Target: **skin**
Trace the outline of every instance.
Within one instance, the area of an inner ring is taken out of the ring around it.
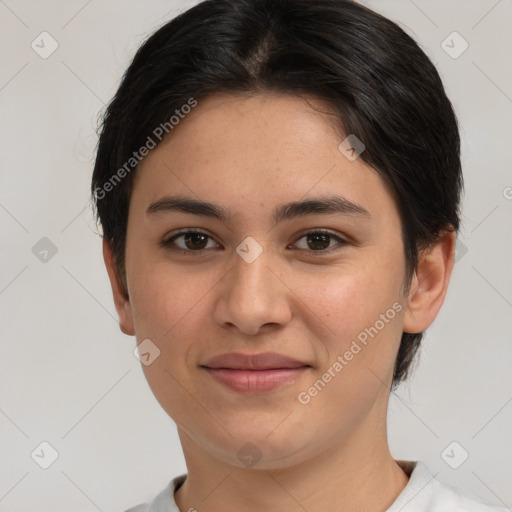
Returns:
[[[337,149],[342,139],[334,126],[335,117],[315,110],[312,105],[329,112],[329,105],[312,98],[270,93],[252,96],[232,95],[213,96],[202,101],[138,167],[130,205],[127,231],[126,268],[128,296],[118,278],[109,244],[104,240],[104,256],[123,333],[136,336],[137,344],[148,338],[161,350],[160,356],[142,369],[157,400],[176,423],[187,463],[188,477],[174,497],[181,510],[244,511],[382,511],[389,507],[407,484],[408,476],[391,456],[387,441],[386,416],[394,365],[402,331],[422,332],[433,322],[443,302],[453,265],[455,233],[448,233],[423,253],[409,292],[404,294],[405,268],[399,213],[390,193],[376,171],[359,158],[351,162]],[[224,387],[198,366],[213,356],[230,351],[253,353],[275,351],[312,365],[294,381],[265,394],[241,394]],[[270,214],[278,204],[335,194],[364,207],[370,215],[318,213],[273,224]],[[362,331],[376,322],[396,302],[403,308],[306,406],[296,396],[314,384]],[[147,206],[164,196],[178,194],[217,203],[234,213],[229,222],[178,211],[147,215]],[[174,241],[189,254],[178,253],[158,244],[184,228],[198,228],[210,236],[199,257],[182,237]],[[336,238],[327,239],[328,250],[322,256],[303,233],[324,228],[348,242],[340,245]],[[250,235],[264,249],[261,255],[249,264],[235,250]],[[236,454],[249,442],[261,452],[261,459],[252,467],[245,466]]]

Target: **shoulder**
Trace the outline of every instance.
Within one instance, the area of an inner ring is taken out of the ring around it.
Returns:
[[[509,509],[492,504],[470,493],[444,483],[435,478],[434,489],[432,496],[432,507],[440,512],[448,511],[453,512],[510,512]]]
[[[128,509],[124,512],[180,512],[175,502],[174,497],[175,490],[186,480],[186,474],[183,474],[174,478],[165,488],[160,491],[150,503],[142,503]]]
[[[387,512],[427,512],[510,512],[510,509],[494,505],[472,494],[438,480],[422,462],[413,462],[413,469],[408,484]]]

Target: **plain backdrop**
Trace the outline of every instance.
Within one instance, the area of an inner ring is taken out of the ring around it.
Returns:
[[[94,156],[98,115],[115,92],[122,75],[141,42],[158,27],[196,2],[95,0],[52,1],[0,0],[0,142],[0,210],[1,240],[0,281],[0,512],[120,511],[153,497],[171,478],[187,471],[174,423],[158,405],[133,354],[135,339],[121,334],[101,253],[101,239],[92,219],[88,195]],[[458,260],[444,308],[425,338],[414,377],[390,396],[389,439],[394,458],[424,461],[439,479],[501,505],[512,506],[512,389],[510,375],[512,359],[512,208],[511,139],[512,133],[511,0],[368,0],[363,3],[392,19],[414,37],[438,68],[461,125],[463,167],[466,184]],[[469,456],[456,470],[441,455],[447,447],[453,461]],[[52,459],[55,450],[57,458],[46,470],[40,467]],[[466,44],[470,45],[460,56],[454,57]]]

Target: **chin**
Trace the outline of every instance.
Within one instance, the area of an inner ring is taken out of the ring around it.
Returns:
[[[225,437],[222,442],[216,445],[216,455],[227,463],[241,468],[267,470],[283,469],[300,463],[308,458],[305,447],[308,443],[295,434],[294,435],[284,430],[279,433],[265,428],[265,432],[243,431],[231,432],[233,437]],[[210,447],[215,443],[211,442]]]

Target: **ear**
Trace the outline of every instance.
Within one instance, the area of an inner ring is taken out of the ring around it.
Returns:
[[[114,303],[119,317],[120,328],[123,333],[131,336],[135,335],[131,306],[128,295],[119,277],[111,247],[109,242],[103,237],[103,256],[113,292]]]
[[[455,247],[456,231],[446,231],[436,243],[420,253],[419,258],[418,268],[412,280],[407,299],[407,303],[404,316],[403,331],[409,333],[419,333],[425,331],[434,321],[444,301],[453,267],[455,256]]]

